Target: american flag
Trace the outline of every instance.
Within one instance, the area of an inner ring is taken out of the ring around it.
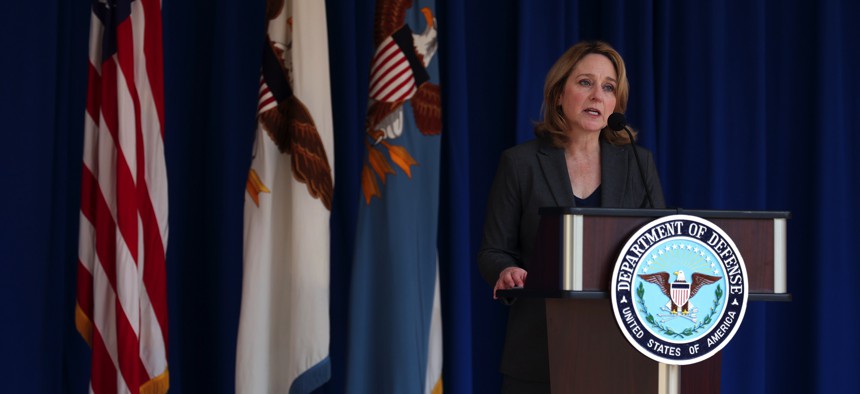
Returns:
[[[168,228],[167,183],[163,141],[164,109],[161,9],[160,0],[93,0],[92,6],[89,53],[88,99],[85,118],[82,178],[76,322],[78,330],[92,348],[91,391],[95,393],[165,393],[169,385],[167,361],[167,312],[165,262]]]

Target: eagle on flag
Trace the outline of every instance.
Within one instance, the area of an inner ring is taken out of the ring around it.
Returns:
[[[687,315],[692,307],[692,303],[689,300],[694,297],[703,286],[717,282],[722,278],[717,276],[713,276],[697,273],[693,273],[691,277],[692,283],[686,281],[685,273],[681,270],[675,272],[676,280],[670,283],[670,274],[666,272],[660,272],[652,274],[639,274],[640,278],[650,283],[656,284],[661,290],[661,292],[671,299],[667,305],[673,315],[679,312],[683,315]]]
[[[291,40],[284,43],[273,40],[267,35],[263,57],[258,110],[258,118],[263,128],[282,153],[291,154],[291,165],[293,174],[296,180],[306,184],[309,192],[314,198],[318,198],[327,209],[331,210],[333,195],[333,179],[326,152],[314,121],[309,111],[302,101],[293,93]],[[267,189],[252,168],[249,174],[247,188],[254,201],[258,201],[256,196],[262,191],[267,193]],[[273,20],[280,14],[284,0],[267,0],[267,20]],[[288,33],[292,30],[291,21]]]
[[[363,166],[361,181],[363,192],[367,205],[373,196],[381,198],[381,192],[377,177],[385,184],[387,174],[396,174],[383,152],[387,151],[391,161],[399,167],[411,178],[411,167],[418,164],[405,147],[389,142],[402,135],[404,127],[404,103],[410,101],[416,126],[423,135],[437,135],[441,133],[441,94],[439,85],[429,82],[430,77],[427,69],[437,50],[437,34],[436,21],[430,8],[420,9],[427,24],[422,34],[415,34],[405,22],[406,11],[412,7],[412,0],[378,0],[377,5],[374,32],[374,42],[376,49],[371,66],[368,110],[365,125],[367,139],[365,143],[369,155]]]

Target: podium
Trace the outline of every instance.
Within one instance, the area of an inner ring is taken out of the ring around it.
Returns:
[[[663,216],[682,214],[703,218],[720,227],[734,242],[745,261],[749,288],[748,302],[791,301],[791,296],[787,291],[786,256],[786,240],[788,212],[733,211],[663,209],[646,210],[638,209],[569,208],[540,208],[541,217],[536,241],[535,260],[530,266],[525,288],[498,292],[502,297],[545,297],[551,386],[553,393],[587,392],[674,393],[719,393],[721,360],[720,352],[696,364],[680,366],[659,363],[640,353],[627,341],[616,322],[610,300],[611,277],[618,255],[628,238],[644,225]]]

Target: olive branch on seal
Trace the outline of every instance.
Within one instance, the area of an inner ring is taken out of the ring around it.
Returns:
[[[659,331],[665,335],[677,338],[684,338],[697,333],[701,329],[712,322],[712,317],[716,312],[716,308],[719,304],[719,300],[723,297],[723,291],[718,283],[714,293],[715,297],[713,301],[713,305],[710,309],[709,314],[704,317],[695,327],[685,329],[681,332],[677,332],[665,326],[660,322],[649,312],[645,304],[644,297],[645,289],[641,282],[636,290],[637,296],[637,300],[641,307],[643,312],[646,316],[645,320],[656,330]]]

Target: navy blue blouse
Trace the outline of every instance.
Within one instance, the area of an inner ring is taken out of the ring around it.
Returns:
[[[576,207],[600,207],[601,203],[601,186],[598,186],[589,196],[584,199],[579,198],[574,195],[574,202]]]

